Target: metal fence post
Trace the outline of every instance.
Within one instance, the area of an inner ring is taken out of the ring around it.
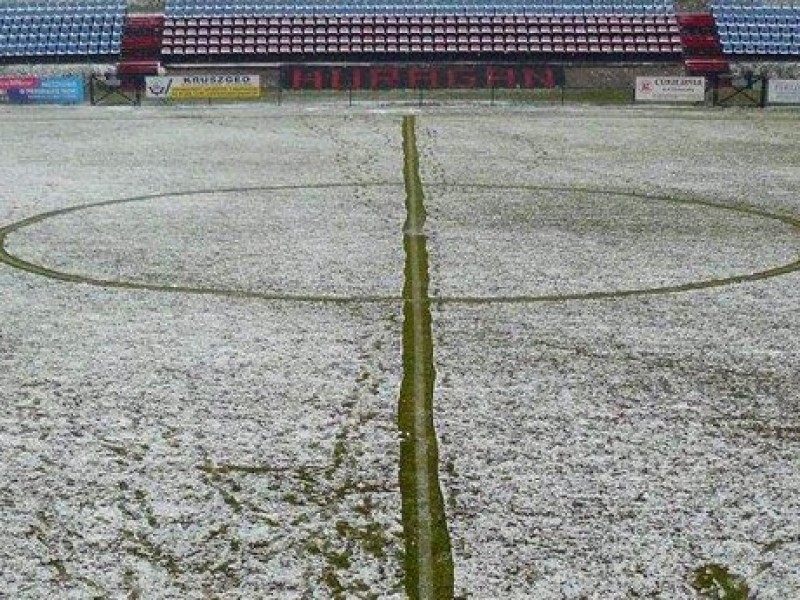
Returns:
[[[719,78],[717,74],[715,74],[711,77],[712,93],[712,107],[718,106],[719,102]]]

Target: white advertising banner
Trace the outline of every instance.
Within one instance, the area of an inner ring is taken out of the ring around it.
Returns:
[[[213,99],[252,99],[261,97],[260,77],[256,75],[194,75],[190,76],[145,77],[146,98],[177,100]]]
[[[655,77],[636,77],[635,101],[680,102],[701,102],[705,100],[706,79],[702,77],[664,76]]]
[[[768,83],[768,102],[771,104],[800,104],[800,80],[770,79]]]

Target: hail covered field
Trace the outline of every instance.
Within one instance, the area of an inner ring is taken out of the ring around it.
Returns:
[[[695,598],[699,571],[714,564],[763,600],[800,598],[800,123],[795,113],[626,108],[444,107],[423,109],[315,107],[0,109],[0,595],[12,598],[393,598],[560,599]]]

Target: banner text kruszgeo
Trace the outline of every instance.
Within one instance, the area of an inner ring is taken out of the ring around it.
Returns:
[[[213,99],[258,99],[261,95],[260,77],[256,75],[204,75],[200,76],[190,76],[146,77],[145,81],[146,93],[146,98],[176,100]]]

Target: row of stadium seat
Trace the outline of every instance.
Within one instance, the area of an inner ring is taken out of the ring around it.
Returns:
[[[30,43],[39,42],[50,42],[66,44],[67,43],[73,44],[83,41],[89,41],[106,42],[111,44],[120,39],[119,32],[107,31],[92,31],[94,32],[76,33],[69,34],[63,33],[46,33],[19,35],[5,35],[0,32],[0,46],[10,44],[26,45]]]
[[[127,5],[127,0],[3,0],[2,8],[7,9],[34,11],[40,9],[48,9],[55,10],[66,9],[72,11],[86,7],[92,8],[99,7],[106,7],[125,8]]]
[[[123,19],[117,20],[113,18],[109,18],[109,20],[87,21],[75,21],[68,23],[30,23],[12,24],[0,22],[0,34],[22,34],[48,32],[50,31],[59,32],[84,31],[108,31],[114,29],[121,29],[123,26]]]
[[[416,25],[385,25],[341,24],[323,24],[312,26],[285,26],[233,27],[188,28],[178,27],[164,30],[163,39],[168,44],[171,39],[243,36],[275,36],[304,35],[311,33],[318,35],[343,34],[376,35],[494,35],[513,34],[533,36],[540,36],[589,38],[596,37],[657,38],[666,37],[672,42],[680,43],[681,35],[665,27],[654,26],[650,29],[600,28],[555,28],[547,26],[530,26],[522,24],[494,25],[481,25],[474,24],[422,26]]]
[[[752,28],[748,29],[741,28],[737,29],[719,29],[719,37],[722,39],[742,39],[746,41],[768,41],[772,42],[791,41],[794,39],[800,39],[800,28],[790,29],[780,29]]]
[[[0,15],[0,25],[63,25],[69,26],[74,23],[79,23],[93,25],[107,25],[110,23],[122,23],[124,19],[124,15],[120,14],[105,14],[103,15],[80,15],[76,16],[72,15],[60,16],[47,15],[37,16],[6,16]]]
[[[521,35],[541,37],[572,38],[618,37],[635,39],[666,38],[675,43],[680,43],[681,38],[680,34],[658,29],[624,32],[612,29],[598,29],[591,31],[557,30],[520,25],[490,26],[473,24],[437,26],[376,26],[357,24],[353,25],[322,25],[302,27],[278,26],[250,28],[175,28],[164,32],[163,41],[168,44],[171,39],[258,36],[323,35],[368,35],[372,36],[415,35]]]
[[[539,10],[543,12],[551,12],[555,10],[567,10],[571,13],[587,13],[591,14],[620,12],[635,14],[643,14],[656,7],[662,12],[674,13],[673,1],[669,0],[645,0],[621,2],[613,2],[584,0],[576,1],[563,0],[555,1],[529,0],[525,3],[533,10]],[[246,10],[257,10],[266,5],[272,5],[277,3],[292,4],[291,0],[233,0],[229,1],[221,0],[166,0],[166,11],[169,15],[171,9],[188,7],[194,9],[222,6],[236,6]],[[447,4],[455,6],[460,3],[456,0],[444,0]],[[325,0],[314,0],[314,3],[323,3]],[[360,0],[363,3],[369,3],[369,0]],[[359,0],[351,0],[355,3]]]
[[[262,10],[250,12],[231,11],[213,14],[218,15],[290,15],[339,14],[344,15],[373,14],[428,15],[463,14],[473,15],[518,14],[541,14],[540,11],[530,9],[526,4],[507,2],[496,4],[479,0],[471,4],[461,4],[455,7],[427,3],[423,4],[410,4],[406,3],[388,4],[375,4],[368,7],[351,5],[344,0],[340,2],[332,0],[325,6],[302,4],[297,4],[289,6],[280,6],[266,7]],[[179,13],[172,13],[172,16],[212,16],[208,13],[183,11]]]
[[[733,24],[744,26],[765,25],[769,26],[774,25],[792,25],[797,26],[800,22],[800,10],[795,14],[788,14],[779,16],[775,15],[762,18],[758,18],[754,16],[737,15],[735,16],[723,13],[715,16],[715,23],[726,25]]]
[[[730,15],[742,15],[749,17],[791,16],[797,12],[798,8],[796,3],[775,4],[755,3],[746,4],[741,2],[733,3],[720,2],[719,0],[713,0],[710,4],[714,14],[722,13]]]
[[[122,26],[90,29],[74,29],[70,30],[62,29],[52,29],[44,28],[22,32],[18,31],[5,32],[0,29],[0,41],[21,38],[50,38],[66,40],[70,39],[87,38],[110,39],[119,38],[122,32]]]
[[[3,6],[11,8],[33,9],[38,8],[63,8],[61,7],[71,8],[87,6],[107,5],[124,6],[127,0],[3,0]]]
[[[55,5],[40,7],[0,6],[0,17],[5,17],[54,16],[71,16],[121,14],[128,8],[124,2],[119,4],[104,4],[73,6]]]
[[[331,31],[365,31],[386,33],[413,32],[422,32],[477,31],[482,33],[525,32],[533,33],[586,35],[597,34],[628,34],[632,35],[679,34],[679,27],[673,23],[629,23],[558,24],[541,22],[534,18],[521,16],[513,18],[486,18],[463,16],[456,16],[446,19],[431,19],[408,17],[398,17],[390,20],[378,18],[360,17],[352,18],[342,17],[296,18],[272,19],[249,24],[227,24],[195,25],[192,20],[172,20],[164,26],[163,33],[165,38],[176,36],[235,35],[261,35],[283,33],[298,33],[306,31],[322,32]]]
[[[37,42],[33,43],[0,45],[0,57],[50,57],[73,56],[113,56],[119,54],[120,48],[119,44],[115,44],[100,42],[83,42],[75,44],[65,44],[49,42],[45,43]]]
[[[772,24],[742,24],[722,23],[717,25],[717,31],[722,34],[723,33],[773,33],[775,32],[787,34],[800,33],[800,26],[796,25]]]
[[[247,2],[236,0],[166,0],[166,15],[179,17],[204,16],[261,15],[335,13],[342,14],[376,13],[383,14],[435,14],[458,13],[475,14],[480,12],[489,14],[502,13],[570,15],[575,14],[675,14],[671,0],[641,0],[632,2],[598,3],[587,2],[577,3],[512,0],[409,0],[393,3],[377,0],[268,0]]]
[[[800,43],[756,43],[734,42],[728,42],[723,45],[724,53],[728,55],[765,56],[790,56],[795,57],[800,56]]]
[[[674,59],[680,55],[680,47],[639,44],[544,44],[504,42],[490,42],[449,43],[445,42],[420,43],[326,43],[258,45],[254,44],[207,46],[165,47],[163,53],[164,59],[175,59],[186,58],[190,60],[215,57],[260,58],[265,59],[309,57],[331,57],[337,55],[356,55],[360,58],[367,56],[401,57],[405,55],[433,55],[456,54],[462,55],[501,54],[535,54],[544,57],[560,56],[565,57],[607,55],[623,56],[661,55]]]
[[[680,55],[669,47],[638,45],[565,45],[497,43],[443,44],[419,43],[405,44],[369,44],[347,43],[343,44],[291,45],[255,46],[257,45],[164,48],[164,59],[186,58],[219,57],[256,58],[267,59],[313,57],[320,58],[351,54],[357,55],[361,58],[381,56],[401,58],[405,55],[434,55],[457,54],[462,56],[488,54],[523,54],[530,58],[531,54],[551,58],[555,56],[573,58],[579,56],[614,55],[647,56],[660,55],[674,58]]]
[[[493,35],[470,34],[458,35],[427,35],[401,34],[397,35],[347,34],[331,34],[325,35],[275,36],[221,36],[205,38],[177,38],[168,40],[163,49],[197,47],[254,45],[315,44],[319,45],[332,44],[376,44],[381,45],[427,43],[455,45],[475,43],[513,43],[539,45],[548,44],[572,46],[576,45],[615,44],[653,46],[658,46],[657,52],[663,51],[681,53],[681,44],[666,36],[660,37],[636,38],[629,36],[598,36],[590,37],[534,35],[519,34]]]
[[[45,33],[60,33],[67,34],[97,31],[98,32],[121,32],[123,25],[122,21],[112,21],[108,22],[85,23],[75,22],[68,24],[34,24],[12,25],[0,24],[0,34],[11,35],[23,35]]]
[[[270,17],[266,16],[252,17],[168,18],[164,20],[164,29],[198,27],[240,27],[335,24],[408,25],[474,24],[487,25],[495,25],[520,24],[559,27],[641,27],[646,30],[655,27],[667,27],[670,31],[679,32],[679,27],[674,16],[576,16],[566,17],[539,15],[486,15],[480,16],[452,15],[426,15],[418,16],[396,15],[318,15]]]
[[[575,1],[565,0],[529,0],[525,3],[534,9],[546,12],[557,10],[567,10],[573,13],[609,13],[620,12],[636,14],[646,12],[654,8],[659,9],[663,12],[675,12],[673,0],[641,0],[609,2],[605,1],[579,0]],[[166,0],[166,12],[169,13],[171,9],[184,7],[197,8],[224,6],[232,5],[240,7],[244,10],[257,10],[263,6],[278,3],[291,4],[291,0]],[[451,5],[457,5],[459,0],[444,0]],[[314,3],[319,3],[325,0],[314,0]],[[360,0],[365,3],[370,0]]]

